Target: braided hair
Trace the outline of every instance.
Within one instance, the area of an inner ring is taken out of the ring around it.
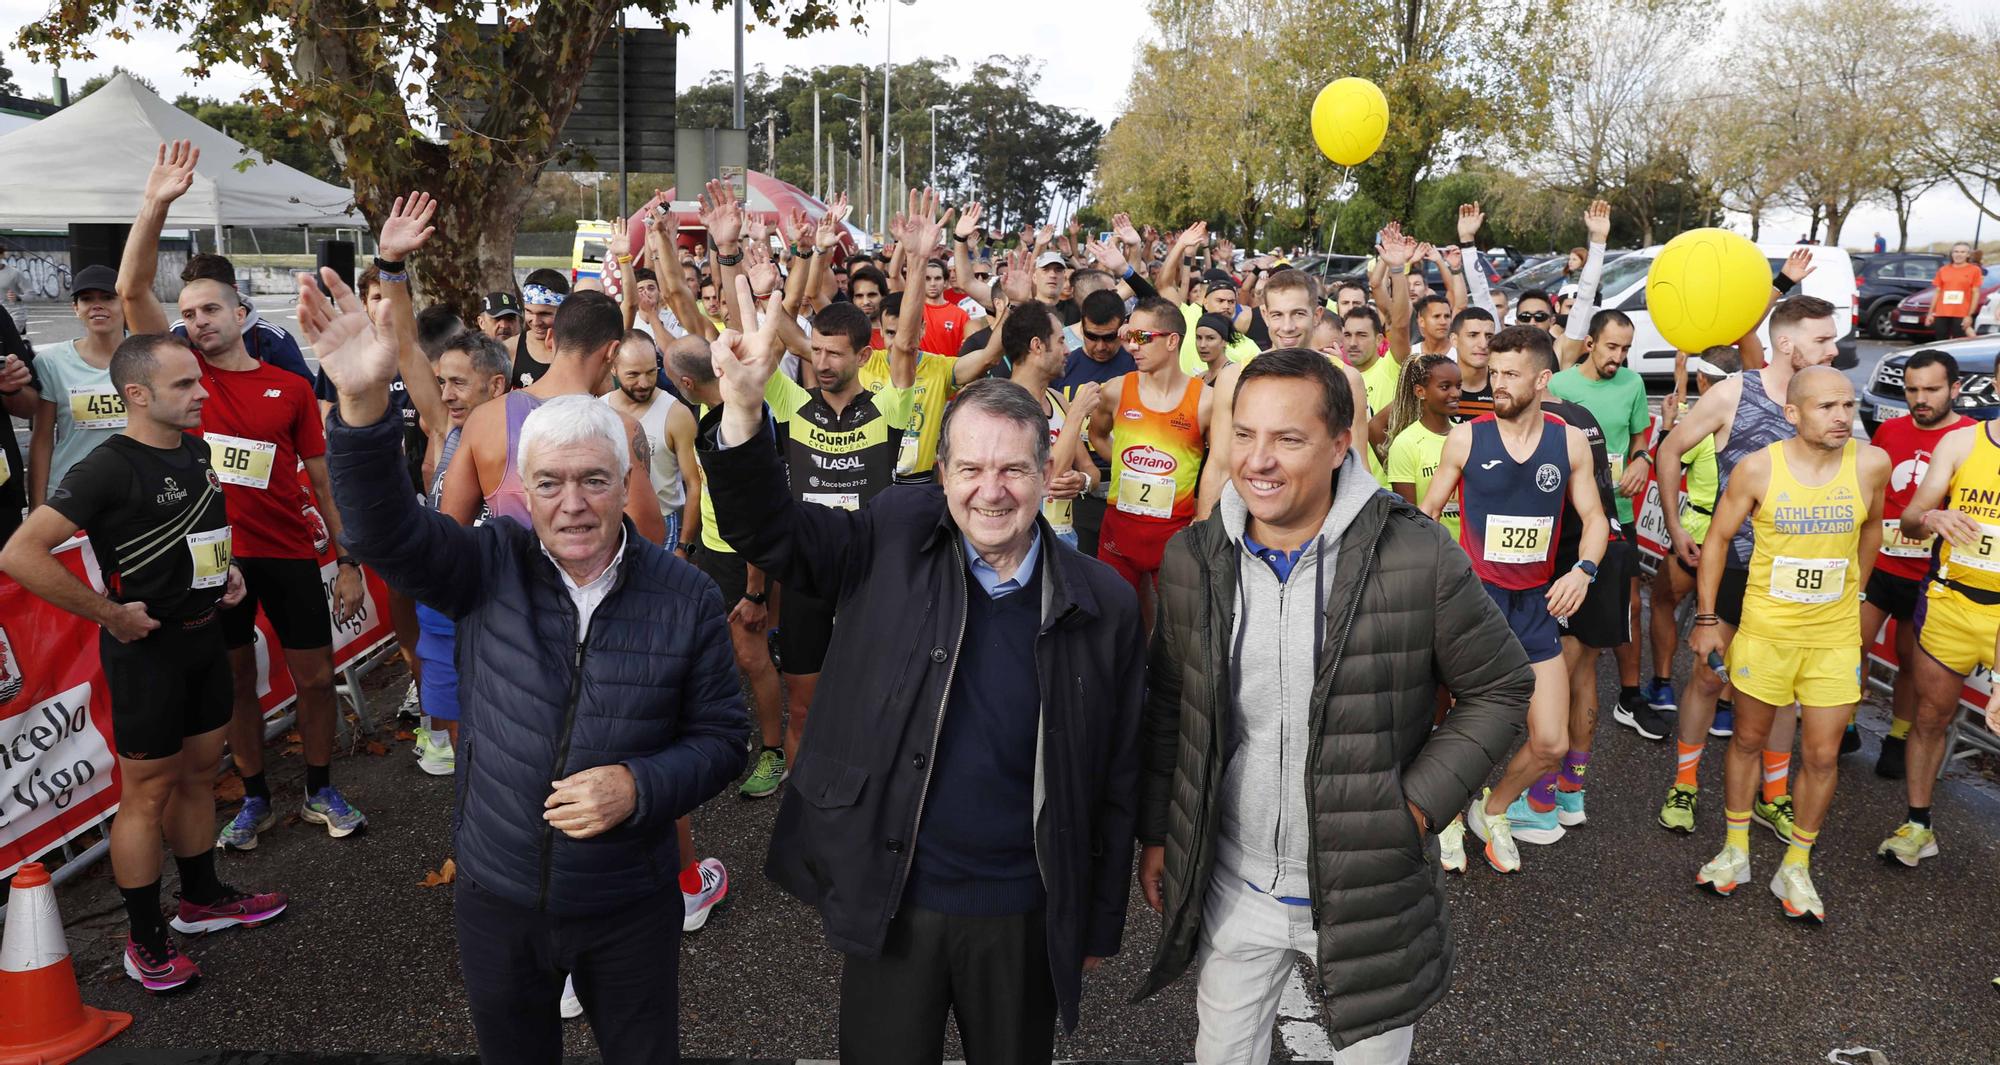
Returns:
[[[1396,396],[1391,409],[1387,438],[1392,442],[1404,429],[1420,420],[1423,412],[1421,403],[1416,394],[1416,388],[1428,385],[1429,376],[1440,364],[1454,361],[1449,354],[1419,354],[1405,362],[1399,377]]]

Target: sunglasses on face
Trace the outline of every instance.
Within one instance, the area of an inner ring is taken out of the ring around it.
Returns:
[[[1123,333],[1123,338],[1126,343],[1136,346],[1142,346],[1151,342],[1156,339],[1169,336],[1179,336],[1179,332],[1138,329],[1129,329]]]
[[[1555,315],[1549,312],[1522,312],[1517,315],[1517,320],[1522,323],[1533,324],[1545,323],[1551,321]]]
[[[1120,339],[1120,334],[1115,331],[1108,333],[1096,333],[1084,329],[1082,336],[1086,341],[1098,343],[1117,343]]]
[[[991,275],[987,272],[975,272],[973,276],[977,279],[982,281],[990,279]]]

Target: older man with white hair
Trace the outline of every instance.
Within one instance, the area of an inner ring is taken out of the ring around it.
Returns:
[[[678,1059],[678,948],[681,931],[675,820],[716,794],[744,768],[747,725],[719,594],[695,569],[638,534],[623,513],[630,457],[626,427],[615,412],[587,395],[554,397],[525,417],[517,457],[532,527],[504,515],[473,529],[419,506],[401,477],[400,424],[385,416],[397,359],[389,338],[379,337],[350,289],[324,270],[333,304],[302,274],[298,317],[340,399],[329,425],[329,463],[349,549],[406,594],[456,621],[463,693],[457,778],[455,909],[461,961],[482,1062],[555,1063],[563,1053],[557,994],[571,973],[606,1062],[670,1062]]]

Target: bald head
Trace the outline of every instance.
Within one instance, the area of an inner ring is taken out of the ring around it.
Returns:
[[[1794,375],[1788,385],[1785,399],[1786,405],[1805,406],[1814,397],[1828,390],[1852,395],[1852,384],[1844,374],[1829,367],[1816,365],[1803,368]]]
[[[1852,384],[1843,374],[1824,366],[1808,366],[1799,370],[1790,381],[1786,394],[1786,417],[1797,429],[1799,442],[1810,448],[1825,451],[1840,450],[1851,440],[1856,408],[1856,399]]]

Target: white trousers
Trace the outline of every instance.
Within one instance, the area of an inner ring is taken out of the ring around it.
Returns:
[[[1298,954],[1314,960],[1317,943],[1309,906],[1288,905],[1252,889],[1241,879],[1218,868],[1205,901],[1199,956],[1197,996],[1199,1027],[1194,1056],[1198,1065],[1264,1065],[1270,1060],[1274,1027],[1285,985],[1295,971]],[[1413,1025],[1366,1039],[1332,1055],[1337,1065],[1406,1065],[1412,1049]]]

